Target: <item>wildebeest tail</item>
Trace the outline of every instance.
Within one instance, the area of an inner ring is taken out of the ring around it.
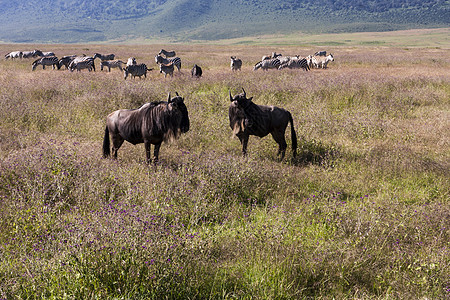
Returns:
[[[109,157],[111,153],[110,152],[110,143],[109,130],[107,125],[105,128],[105,131],[103,143],[103,156],[104,158]]]
[[[294,127],[293,119],[291,113],[289,112],[288,111],[289,115],[289,120],[291,129],[291,133],[292,147],[293,157],[296,157],[297,152],[297,138],[296,133]]]

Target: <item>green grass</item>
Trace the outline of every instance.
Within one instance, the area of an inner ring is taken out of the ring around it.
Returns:
[[[308,299],[442,299],[449,296],[449,150],[449,54],[447,49],[340,46],[326,47],[337,59],[325,70],[251,71],[262,55],[274,51],[272,46],[173,44],[183,63],[182,72],[165,79],[155,70],[145,80],[124,80],[119,70],[75,73],[39,69],[31,71],[31,61],[0,61],[0,294],[0,298],[11,299],[165,299]],[[190,114],[191,130],[172,143],[162,145],[159,164],[146,166],[143,145],[123,144],[116,161],[102,158],[101,148],[106,116],[119,108],[135,108],[146,102],[166,99],[168,92],[177,92],[184,97]],[[299,142],[298,156],[293,158],[290,151],[290,133],[286,133],[288,145],[286,157],[281,163],[276,156],[277,147],[271,137],[250,138],[247,158],[242,157],[238,139],[231,136],[228,120],[229,92],[238,93],[243,87],[256,104],[272,104],[286,108],[292,113]],[[152,67],[161,45],[44,45],[58,55],[101,52],[115,53],[122,61],[132,56]],[[310,55],[316,48],[283,45],[275,50],[284,54]],[[229,58],[232,54],[244,59],[243,71],[235,73],[230,72]],[[191,79],[189,69],[195,62],[203,67],[202,79]],[[0,45],[0,51],[6,52],[24,45]],[[31,49],[43,45],[25,45]]]

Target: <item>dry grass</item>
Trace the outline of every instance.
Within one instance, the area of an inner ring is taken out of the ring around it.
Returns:
[[[327,70],[253,72],[252,68],[262,55],[274,51],[292,55],[314,53],[314,48],[287,46],[275,47],[232,45],[194,45],[172,45],[183,62],[182,72],[166,79],[157,71],[150,72],[146,80],[125,80],[119,70],[75,73],[38,69],[31,72],[31,61],[0,61],[0,298],[130,298],[134,299],[189,298],[254,298],[259,299],[330,298],[420,298],[441,299],[449,296],[448,270],[449,266],[449,132],[450,58],[448,50],[423,48],[335,47],[330,50],[336,59]],[[101,159],[101,146],[106,114],[120,108],[135,108],[146,102],[166,99],[168,91],[185,97],[191,120],[191,130],[175,142],[161,146],[160,163],[156,166],[146,166],[143,145],[123,144],[117,161]],[[238,139],[232,138],[228,122],[229,90],[236,94],[243,87],[257,104],[273,104],[291,110],[299,140],[299,157],[277,161],[275,143],[270,137],[249,139],[249,157],[242,159]],[[131,56],[155,69],[154,57],[162,45],[0,45],[1,53],[23,48],[51,50],[58,56],[73,54],[114,53],[124,61]],[[242,72],[232,73],[229,66],[231,54],[240,57],[244,63]],[[204,76],[200,79],[190,78],[190,69],[195,62],[202,67]]]

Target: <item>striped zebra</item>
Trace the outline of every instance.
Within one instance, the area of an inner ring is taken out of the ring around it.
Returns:
[[[146,65],[142,63],[140,64],[134,65],[130,65],[126,66],[123,70],[124,74],[124,79],[126,80],[128,76],[129,75],[131,75],[134,79],[137,75],[141,80],[141,76],[143,76],[146,78],[147,71],[150,71],[154,69],[148,69]]]
[[[126,64],[123,61],[119,60],[104,60],[106,61],[101,61],[101,71],[103,71],[103,68],[106,67],[107,67],[109,72],[111,71],[111,68],[119,68],[121,72],[122,71],[123,71],[122,65]]]
[[[114,54],[103,55],[99,53],[95,53],[93,57],[94,59],[98,58],[102,61],[114,60],[115,56]]]
[[[34,71],[38,65],[42,65],[43,69],[45,69],[45,66],[52,66],[54,71],[55,68],[60,69],[59,65],[59,61],[57,57],[53,56],[51,57],[43,57],[34,61],[32,64],[32,71]]]
[[[138,64],[137,63],[135,58],[133,57],[129,57],[131,58],[128,58],[127,62],[127,66],[134,65]]]
[[[54,52],[43,52],[39,50],[35,50],[34,53],[35,51],[35,56],[48,57],[55,56]]]
[[[60,67],[65,66],[65,67],[67,71],[69,69],[69,65],[72,60],[77,56],[75,55],[72,55],[68,56],[64,56],[59,60],[58,65],[59,63],[59,68],[62,68]]]
[[[171,57],[175,57],[176,54],[175,51],[167,51],[163,49],[161,49],[161,51],[157,54],[159,55],[163,54],[166,58]]]
[[[69,67],[69,69],[72,73],[75,69],[79,72],[83,69],[88,69],[89,73],[92,70],[96,71],[95,70],[95,65],[93,57],[85,56],[81,57],[77,56],[70,62]]]
[[[235,57],[236,56],[231,56],[231,62],[230,66],[232,71],[236,71],[239,70],[240,72],[242,64],[242,60]]]
[[[331,53],[326,56],[313,56],[312,59],[312,63],[315,68],[320,68],[325,69],[330,61],[334,61],[334,58],[332,54]]]
[[[306,71],[310,70],[310,67],[308,66],[308,62],[306,58],[298,57],[293,57],[288,61],[284,63],[283,63],[277,68],[280,70],[286,68],[293,69],[298,68],[296,69],[300,68],[304,69]]]
[[[273,58],[275,59],[268,59],[261,61],[256,64],[255,65],[253,69],[255,71],[261,68],[261,69],[266,71],[269,69],[278,69],[281,64],[279,59],[277,58]]]
[[[11,60],[13,60],[17,58],[20,58],[20,60],[23,56],[23,52],[21,51],[15,51],[11,52],[5,55],[5,59],[7,59],[11,58]]]
[[[171,63],[173,63],[177,68],[180,73],[181,65],[181,60],[179,57],[169,58],[165,58],[160,55],[156,55],[158,56],[155,56],[155,60],[157,64],[163,64],[167,65]]]
[[[166,78],[167,75],[171,75],[169,76],[173,77],[174,67],[174,63],[164,64],[162,63],[158,66],[160,66],[160,73],[162,73],[164,74],[164,78]]]
[[[37,50],[32,50],[34,51],[23,51],[23,56],[21,57],[25,58],[37,57],[35,56],[37,56],[36,51]]]

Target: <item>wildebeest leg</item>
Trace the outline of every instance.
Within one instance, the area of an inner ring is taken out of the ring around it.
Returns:
[[[240,135],[238,136],[242,145],[242,152],[245,157],[247,154],[247,148],[249,137],[248,135]]]
[[[124,140],[123,138],[119,136],[116,136],[112,138],[113,146],[112,150],[113,158],[116,159],[117,159],[117,153],[122,144],[123,144]]]
[[[161,143],[157,144],[156,144],[154,148],[154,163],[157,163],[159,158],[159,154]]]
[[[144,141],[144,142],[146,154],[147,164],[150,164],[151,162],[151,143],[147,140]],[[155,145],[155,149],[156,151],[156,147]]]
[[[287,147],[287,144],[285,139],[284,132],[280,132],[276,131],[271,133],[272,136],[279,146],[278,152],[277,155],[281,155],[281,160],[283,160],[285,156],[285,152]]]

